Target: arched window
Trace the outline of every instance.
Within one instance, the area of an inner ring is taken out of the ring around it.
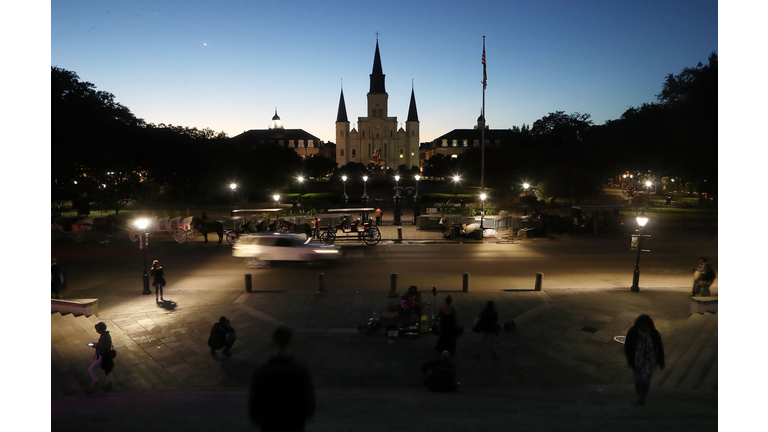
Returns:
[[[289,148],[293,148],[295,147],[294,140],[289,140]]]
[[[340,149],[340,156],[344,156],[344,149]]]
[[[303,148],[305,147],[304,140],[299,140],[299,148]]]
[[[465,147],[469,146],[468,145],[468,140],[466,139],[465,138],[462,142],[462,146]]]
[[[452,147],[457,147],[458,145],[458,141],[457,139],[453,139],[452,142]]]
[[[356,149],[352,149],[351,152],[351,157],[354,158],[356,157]]]
[[[447,139],[443,139],[442,142],[441,146],[443,147],[447,147],[448,143],[447,145]]]

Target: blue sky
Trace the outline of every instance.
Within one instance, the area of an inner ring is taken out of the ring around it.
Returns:
[[[413,81],[421,126],[421,141],[429,141],[454,128],[473,128],[482,104],[482,38],[485,34],[489,81],[486,96],[486,118],[491,128],[509,128],[529,124],[553,111],[590,113],[596,125],[618,117],[629,107],[655,101],[666,75],[707,60],[709,53],[718,49],[718,10],[716,1],[455,1],[322,2],[312,1],[134,1],[52,0],[51,5],[50,65],[74,71],[83,79],[115,95],[116,99],[148,122],[222,130],[233,136],[246,130],[267,128],[276,106],[286,128],[302,128],[324,140],[332,140],[342,78],[350,122],[364,115],[377,31],[389,98],[389,114],[404,123]]]

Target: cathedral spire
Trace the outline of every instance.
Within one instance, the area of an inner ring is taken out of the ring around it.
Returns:
[[[381,63],[379,47],[377,38],[373,67],[372,72],[370,75],[370,86],[369,93],[386,93],[385,86],[385,74],[384,76]]]
[[[411,95],[409,109],[407,118],[406,122],[418,122],[418,116],[415,98],[414,90],[412,87],[412,93]]]
[[[343,92],[343,88],[342,87],[340,98],[338,111],[337,118],[336,122],[348,122],[348,119]]]

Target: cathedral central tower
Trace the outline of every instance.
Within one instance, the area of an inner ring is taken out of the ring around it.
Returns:
[[[379,46],[377,38],[367,102],[367,117],[358,117],[358,127],[350,129],[350,124],[347,117],[343,89],[340,98],[336,124],[337,156],[337,164],[341,166],[351,162],[359,162],[367,166],[371,164],[394,169],[401,165],[409,167],[419,165],[419,125],[414,92],[412,88],[408,117],[404,129],[398,126],[397,117],[388,116],[388,94],[385,87],[385,75],[383,71]]]

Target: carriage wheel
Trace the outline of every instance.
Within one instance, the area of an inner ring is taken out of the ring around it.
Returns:
[[[363,235],[363,241],[368,245],[375,245],[379,243],[381,239],[381,235],[379,230],[376,226],[371,226]]]
[[[277,231],[281,233],[288,233],[289,229],[288,225],[285,223],[281,223],[276,226],[276,231]]]
[[[321,234],[320,239],[324,244],[333,244],[335,241],[336,236],[335,232],[334,232],[330,230],[326,230]]]
[[[84,229],[80,228],[81,229],[74,229],[71,233],[71,238],[76,242],[81,242],[85,239],[86,233]]]
[[[239,236],[238,235],[237,233],[231,231],[226,234],[226,239],[229,244],[233,244],[237,241]]]
[[[198,230],[194,229],[191,229],[187,231],[187,236],[189,240],[194,240],[198,235]]]
[[[138,232],[134,230],[130,230],[129,233],[129,239],[133,242],[135,243],[137,240],[138,242],[139,234]]]
[[[187,233],[182,229],[178,229],[173,232],[174,239],[178,242],[176,243],[182,244],[186,242],[187,240]]]

